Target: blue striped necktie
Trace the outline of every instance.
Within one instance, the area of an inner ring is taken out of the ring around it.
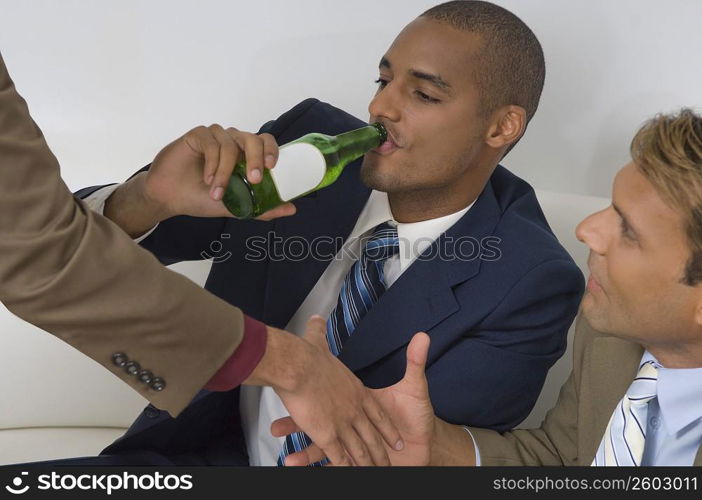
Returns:
[[[592,464],[594,466],[640,466],[642,460],[645,444],[648,408],[648,403],[657,396],[658,369],[652,360],[642,365],[636,377],[625,395],[614,410]]]
[[[356,261],[346,276],[341,288],[336,306],[327,320],[327,341],[331,352],[338,357],[345,342],[351,335],[363,317],[379,299],[386,289],[383,267],[386,260],[399,252],[399,244],[397,230],[386,222],[376,227],[364,246],[360,259]],[[282,466],[287,455],[302,450],[311,444],[309,437],[300,431],[287,436],[278,459],[278,465]],[[311,465],[324,465],[325,460]]]

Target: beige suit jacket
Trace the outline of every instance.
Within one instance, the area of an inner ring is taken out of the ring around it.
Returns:
[[[539,429],[510,431],[502,435],[496,432],[482,429],[470,428],[480,451],[482,465],[512,466],[517,465],[568,465],[587,466],[591,465],[613,411],[626,392],[637,373],[644,350],[640,345],[596,332],[580,314],[576,326],[573,360],[573,369],[568,379],[561,389],[556,405],[548,413]],[[695,457],[694,465],[702,466],[702,448]]]
[[[74,198],[61,179],[57,161],[49,149],[40,130],[30,117],[25,101],[18,95],[0,56],[0,299],[12,313],[53,334],[106,367],[158,407],[177,415],[234,351],[243,337],[243,316],[241,312],[182,276],[163,267],[151,254],[137,246],[121,229],[103,217],[91,212],[82,202]],[[113,362],[113,355],[120,352],[165,382],[165,386],[141,381]]]

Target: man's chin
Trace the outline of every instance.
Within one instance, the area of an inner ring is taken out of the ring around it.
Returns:
[[[373,162],[364,161],[360,170],[360,177],[363,184],[372,189],[383,192],[388,192],[392,190],[396,183],[393,181],[392,176],[385,172]]]
[[[598,304],[592,294],[586,291],[581,303],[581,313],[591,327],[598,332],[606,334],[611,334],[611,327],[608,314],[606,310]]]

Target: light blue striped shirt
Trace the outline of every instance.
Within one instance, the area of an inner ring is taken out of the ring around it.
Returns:
[[[663,367],[652,354],[647,351],[643,355],[640,365],[652,360],[658,368],[657,398],[648,403],[647,425],[645,445],[642,461],[642,466],[688,466],[692,465],[702,441],[702,368],[682,369],[671,369]]]

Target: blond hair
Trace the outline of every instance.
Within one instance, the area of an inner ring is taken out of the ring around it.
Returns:
[[[653,185],[665,201],[682,215],[691,252],[682,281],[687,285],[693,286],[702,281],[702,117],[690,109],[685,108],[674,114],[660,114],[649,121],[638,131],[631,144],[631,155],[634,162],[643,174]]]

